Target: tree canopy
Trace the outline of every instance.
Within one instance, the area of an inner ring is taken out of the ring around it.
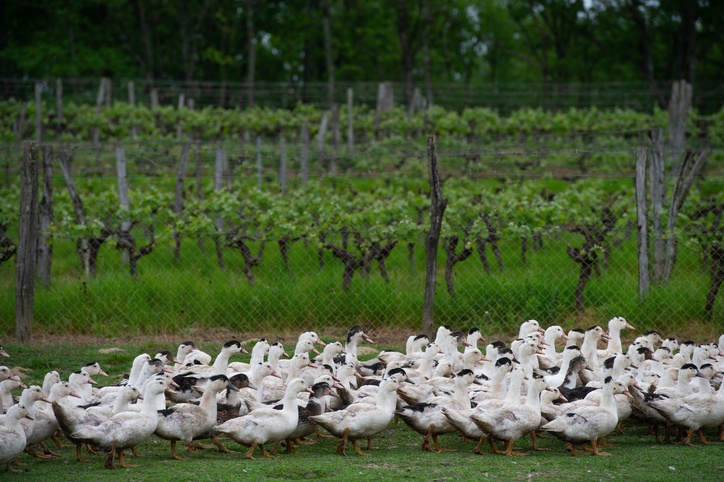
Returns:
[[[724,77],[724,2],[712,0],[197,0],[87,0],[80,2],[20,0],[0,3],[0,71],[5,78],[99,77],[224,81],[274,82],[397,81],[408,87],[428,82],[541,82],[545,83],[646,81],[655,95],[660,81],[685,79],[690,82],[717,81]]]

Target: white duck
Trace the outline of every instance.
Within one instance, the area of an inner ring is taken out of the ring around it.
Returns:
[[[405,406],[394,413],[411,428],[423,436],[422,451],[443,451],[438,442],[438,436],[456,431],[456,426],[450,422],[442,409],[470,410],[470,398],[468,394],[468,388],[475,380],[475,375],[471,369],[463,369],[455,375],[455,387],[453,395],[439,395],[432,398],[426,403]]]
[[[37,409],[35,404],[39,401],[47,402],[40,386],[36,385],[32,385],[24,389],[20,396],[19,403],[26,407],[28,417],[22,418],[20,422],[26,437],[26,445],[27,443],[27,439],[31,439],[35,428],[35,416]],[[51,458],[35,452],[28,452],[35,456],[41,458]],[[2,425],[7,417],[6,413],[5,415],[0,415],[0,425]]]
[[[546,389],[545,379],[539,378],[529,381],[525,404],[518,403],[510,404],[500,408],[482,411],[476,410],[471,415],[472,420],[485,432],[491,436],[490,440],[491,446],[495,452],[499,453],[492,442],[492,438],[505,441],[505,450],[503,454],[507,456],[523,455],[513,451],[513,443],[517,440],[539,428],[541,420],[540,393]]]
[[[52,408],[52,403],[60,401],[64,397],[71,396],[79,398],[79,395],[75,393],[66,381],[59,381],[50,388],[50,392],[46,399],[51,403],[39,406],[35,413],[35,426],[33,432],[32,439],[28,444],[30,447],[33,443],[40,444],[46,455],[55,456],[59,455],[52,452],[43,442],[53,436],[59,429],[59,425]]]
[[[655,409],[671,422],[687,429],[687,435],[683,443],[690,444],[694,431],[698,431],[700,442],[705,445],[709,443],[701,431],[702,428],[719,427],[724,423],[724,384],[722,384],[715,394],[694,394],[678,399],[662,399],[649,402],[649,406]]]
[[[635,329],[632,325],[625,320],[625,318],[619,316],[611,319],[608,323],[608,335],[609,337],[606,349],[599,351],[599,358],[604,359],[613,356],[618,353],[622,353],[623,349],[621,339],[621,331],[624,329]]]
[[[212,365],[196,365],[188,366],[181,370],[179,374],[183,376],[193,375],[199,377],[210,377],[216,375],[226,375],[231,356],[237,354],[248,354],[248,351],[236,340],[230,340],[224,344]]]
[[[360,455],[366,455],[360,450],[357,442],[358,438],[370,438],[385,429],[393,419],[397,401],[396,393],[400,383],[397,378],[384,378],[380,384],[375,403],[366,403],[360,402],[350,405],[344,409],[311,417],[312,420],[340,439],[336,451],[342,455],[346,455],[347,440],[351,439],[356,453]]]
[[[26,446],[26,438],[25,433],[20,423],[21,418],[31,418],[24,404],[16,404],[8,409],[6,416],[5,424],[0,426],[0,464],[6,464],[6,468],[8,472],[15,472],[11,465],[13,460],[23,453]]]
[[[115,469],[115,457],[118,456],[120,467],[128,467],[123,458],[123,451],[138,445],[154,433],[158,422],[158,416],[156,412],[156,397],[167,389],[166,381],[159,378],[147,383],[143,394],[144,398],[142,410],[138,412],[132,411],[122,412],[114,415],[108,420],[97,426],[83,426],[70,435],[74,438],[99,446],[109,453],[104,465],[108,469]]]
[[[256,409],[241,417],[235,418],[217,426],[215,432],[221,434],[225,434],[237,443],[250,447],[244,457],[252,459],[256,447],[260,445],[263,455],[267,458],[271,457],[265,448],[265,444],[278,442],[285,439],[296,429],[298,421],[297,395],[304,391],[312,392],[301,378],[290,380],[284,397],[282,410],[276,410],[271,407],[264,407]]]
[[[538,355],[538,366],[541,368],[550,368],[559,365],[563,354],[556,352],[556,344],[559,339],[567,340],[568,337],[559,325],[552,325],[545,329],[544,340],[546,344],[543,348],[543,353]]]
[[[204,392],[198,405],[190,403],[179,403],[168,409],[159,411],[158,423],[154,433],[159,437],[170,441],[171,457],[178,460],[183,459],[176,452],[176,441],[182,441],[188,444],[210,431],[217,423],[217,394],[228,387],[232,390],[237,388],[229,384],[229,380],[226,375],[213,375],[204,388]]]
[[[614,430],[618,422],[617,410],[614,395],[614,388],[615,384],[623,385],[620,381],[614,381],[612,377],[607,377],[604,381],[599,405],[583,404],[560,416],[540,427],[541,430],[553,433],[556,437],[569,443],[572,455],[578,456],[575,445],[587,442],[591,443],[594,455],[611,455],[599,450],[597,443],[598,439],[607,435]]]
[[[12,375],[11,377],[0,382],[0,413],[5,413],[15,403],[11,392],[20,388],[24,389],[28,387],[22,382],[18,376]]]
[[[271,346],[265,338],[261,338],[252,347],[250,359],[248,363],[240,362],[232,362],[228,364],[227,373],[248,372],[251,366],[264,362],[265,358],[268,354]]]

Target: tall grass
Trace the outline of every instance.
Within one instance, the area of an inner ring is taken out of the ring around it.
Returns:
[[[158,246],[152,254],[140,259],[138,277],[134,280],[120,254],[109,245],[101,249],[96,277],[85,280],[74,244],[68,240],[54,241],[53,281],[50,288],[37,287],[35,298],[35,332],[58,335],[133,336],[223,329],[238,332],[291,332],[356,324],[407,333],[419,330],[424,292],[424,252],[421,242],[416,248],[414,269],[409,266],[406,248],[399,244],[386,263],[390,277],[389,284],[382,279],[376,264],[366,278],[356,271],[350,291],[342,290],[342,263],[325,251],[322,265],[317,261],[317,247],[300,241],[292,247],[289,269],[285,267],[275,243],[268,243],[260,266],[254,268],[254,283],[245,278],[239,252],[224,248],[225,269],[218,267],[212,241],[206,239],[203,250],[195,239],[183,239],[181,262],[175,263],[169,242]],[[447,293],[443,277],[444,253],[439,254],[435,322],[463,328],[481,325],[488,333],[513,334],[522,319],[536,318],[545,325],[557,323],[567,328],[607,322],[612,316],[624,316],[639,329],[656,329],[664,333],[717,333],[724,330],[724,316],[705,322],[702,304],[710,283],[695,254],[682,249],[671,282],[654,288],[643,300],[638,297],[635,240],[630,240],[612,249],[607,266],[602,266],[601,275],[590,280],[585,292],[586,313],[575,313],[573,305],[579,267],[565,253],[566,246],[582,244],[573,234],[545,239],[543,250],[529,250],[526,263],[521,259],[519,239],[501,243],[505,269],[499,270],[490,255],[492,273],[486,273],[476,255],[454,267],[455,294]],[[15,294],[14,263],[0,265],[0,334],[6,336],[14,332]],[[715,308],[715,314],[724,312],[721,298]]]

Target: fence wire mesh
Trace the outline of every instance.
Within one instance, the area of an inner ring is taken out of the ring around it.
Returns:
[[[62,150],[57,144],[45,152],[52,157],[54,220],[46,242],[53,246],[49,284],[38,282],[35,294],[35,331],[59,337],[230,332],[288,333],[310,328],[323,333],[358,324],[369,330],[404,335],[420,330],[426,278],[424,235],[429,226],[424,151],[388,156],[378,162],[388,166],[409,158],[406,176],[370,171],[328,175],[329,163],[312,157],[309,181],[301,170],[302,158],[291,148],[287,154],[289,191],[281,189],[279,152],[265,152],[257,165],[247,149],[238,145],[222,148],[217,145],[199,146],[182,183],[183,211],[175,214],[174,195],[181,146],[137,146],[126,149],[130,210],[120,209],[116,166],[119,146],[80,147],[73,151],[72,176],[85,209],[86,227],[79,227],[59,164]],[[719,265],[711,253],[684,240],[697,234],[696,227],[680,232],[673,272],[641,296],[638,281],[638,251],[632,174],[600,174],[591,180],[604,182],[588,201],[583,194],[563,204],[571,180],[549,178],[539,172],[540,183],[529,188],[529,176],[519,171],[502,174],[483,159],[472,173],[464,152],[437,155],[446,181],[442,190],[448,201],[446,221],[437,255],[435,322],[461,328],[484,326],[488,333],[514,333],[522,320],[531,319],[567,327],[606,323],[613,316],[623,316],[638,327],[688,334],[703,330],[715,332],[724,329],[724,300],[716,299],[709,313],[705,306]],[[579,216],[581,225],[601,225],[601,208],[614,206],[594,197],[628,185],[621,198],[626,207],[616,211],[616,233],[599,239],[593,251],[587,249],[583,232],[572,228],[569,215]],[[0,330],[6,338],[15,331],[15,265],[13,258],[1,264]],[[539,152],[513,151],[507,153],[521,163],[541,161]],[[593,252],[589,277],[581,288],[584,258]],[[97,258],[92,268],[84,255],[97,246]],[[494,193],[496,201],[482,209],[478,200]],[[10,224],[4,236],[17,241],[17,225]],[[468,178],[467,195],[452,186]],[[8,170],[5,185],[15,185],[13,168]],[[520,218],[520,214],[544,211],[546,216]],[[221,155],[228,169],[216,177]],[[375,183],[382,186],[369,197],[364,194]],[[548,154],[566,157],[569,151],[554,150]],[[632,149],[619,149],[633,162]],[[395,203],[405,200],[403,217]],[[485,214],[494,216],[493,225],[485,223]],[[499,151],[488,156],[492,160],[502,157]],[[715,235],[721,237],[721,227],[714,225]],[[570,213],[578,202],[582,211]],[[127,232],[120,227],[131,222]]]

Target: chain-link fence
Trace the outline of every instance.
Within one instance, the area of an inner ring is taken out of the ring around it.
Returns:
[[[234,146],[138,146],[119,151],[118,146],[64,148],[54,145],[44,151],[53,170],[53,221],[43,242],[53,247],[48,278],[39,277],[35,294],[35,332],[62,338],[89,335],[107,338],[149,334],[286,333],[309,329],[339,333],[354,325],[402,337],[420,331],[426,279],[425,232],[430,226],[425,153],[386,156],[379,165],[393,166],[405,158],[406,168],[385,173],[371,167],[368,172],[330,174],[330,164],[311,157],[309,171],[302,170],[303,157],[291,145],[282,158],[279,152],[254,151],[238,144]],[[674,269],[642,294],[639,287],[637,229],[633,174],[548,176],[537,152],[505,153],[521,163],[539,163],[525,171],[490,170],[484,159],[471,169],[465,154],[438,155],[448,205],[437,255],[435,322],[465,329],[477,325],[487,333],[513,334],[522,320],[533,318],[568,328],[604,324],[613,316],[623,316],[636,326],[684,336],[724,330],[724,302],[721,297],[706,305],[723,263],[712,248],[721,236],[721,204],[701,201],[722,187],[720,173],[699,180],[684,212],[689,223],[678,227]],[[6,338],[15,331],[15,263],[12,257],[0,265],[0,331]],[[129,190],[129,207],[124,207],[115,175],[122,151]],[[10,224],[2,238],[17,242],[17,225]],[[77,188],[81,208],[69,195],[70,182]],[[179,159],[187,155],[185,176],[180,176]],[[577,156],[569,151],[549,151],[551,155]],[[635,160],[633,149],[624,149],[621,154]],[[699,216],[701,205],[713,210]],[[490,153],[489,159],[499,159],[502,153]]]

